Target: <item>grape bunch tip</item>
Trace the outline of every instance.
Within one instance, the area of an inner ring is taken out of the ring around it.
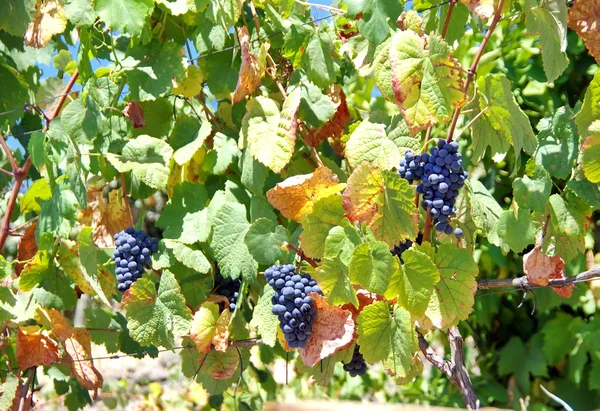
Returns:
[[[360,348],[358,344],[356,344],[354,350],[352,358],[350,362],[346,363],[343,367],[345,371],[349,373],[353,377],[366,375],[367,365],[362,355],[359,350]]]
[[[215,277],[215,291],[216,293],[225,297],[228,299],[228,307],[229,311],[232,312],[236,309],[239,296],[239,292],[241,285],[241,280],[239,279],[232,280],[231,278],[225,278],[218,272]]]
[[[286,340],[290,348],[304,348],[312,333],[312,329],[316,315],[313,298],[307,295],[312,292],[322,294],[321,290],[315,281],[307,274],[301,274],[296,273],[295,265],[276,265],[269,268],[265,271],[265,276],[269,285],[275,290],[275,294],[272,298],[272,314],[277,315]]]
[[[443,232],[449,235],[453,233],[457,237],[463,236],[463,230],[459,228],[454,229],[449,222],[450,218],[456,214],[455,202],[459,192],[469,174],[462,168],[462,157],[458,150],[458,142],[447,142],[443,139],[439,139],[436,145],[430,149],[429,153],[415,154],[411,150],[406,151],[405,156],[400,162],[398,173],[411,184],[416,181],[420,181],[416,188],[417,193],[422,194],[423,198],[421,204],[429,213],[438,232]]]
[[[134,228],[130,227],[114,235],[115,243],[116,248],[112,258],[115,263],[115,273],[118,284],[117,289],[122,292],[128,290],[134,282],[142,276],[145,267],[149,266],[152,254],[158,251],[158,240],[151,237],[143,231],[136,231]]]

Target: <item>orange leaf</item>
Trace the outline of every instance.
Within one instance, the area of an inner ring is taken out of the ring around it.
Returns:
[[[232,105],[244,99],[244,97],[250,95],[259,87],[264,74],[264,64],[261,64],[258,58],[251,53],[249,49],[250,41],[250,36],[248,30],[245,26],[238,28],[238,36],[240,44],[241,56],[242,61],[239,74],[237,86],[232,96]]]
[[[66,359],[69,363],[72,373],[83,387],[89,390],[101,389],[103,384],[103,380],[102,376],[94,366],[92,361],[87,359],[92,358],[91,351],[91,337],[87,330],[80,328],[73,328],[62,314],[54,309],[45,311],[50,319],[53,334],[59,339],[66,353]]]
[[[586,47],[600,65],[600,31],[597,29],[600,24],[600,0],[576,0],[570,9],[568,19],[568,27],[575,31],[584,41]]]
[[[338,84],[330,86],[329,96],[333,102],[336,110],[331,120],[327,121],[327,123],[318,129],[313,131],[307,142],[314,147],[318,147],[325,139],[330,139],[330,143],[333,147],[337,143],[341,143],[339,140],[343,133],[346,125],[350,119],[350,113],[346,101],[346,97],[342,88]]]
[[[129,101],[123,111],[123,115],[129,118],[134,128],[142,128],[146,127],[146,122],[144,116],[143,109],[139,101]]]
[[[306,348],[300,349],[301,357],[305,365],[312,368],[320,360],[330,356],[343,349],[347,348],[352,344],[355,327],[355,323],[353,319],[350,311],[329,305],[327,299],[316,293],[308,293],[313,299],[316,312],[316,317],[311,338],[307,342]]]
[[[550,279],[565,279],[565,274],[564,270],[565,264],[562,258],[558,256],[549,257],[542,252],[540,246],[537,246],[523,257],[523,268],[528,280],[532,283],[543,286],[548,285]],[[557,294],[564,298],[571,298],[574,284],[564,287],[551,287]]]
[[[58,343],[51,339],[46,331],[41,331],[39,327],[35,326],[25,326],[19,328],[17,332],[16,349],[16,355],[20,370],[23,370],[35,366],[43,365],[47,366],[59,360],[60,358]]]
[[[17,260],[20,262],[15,264],[14,269],[18,277],[26,264],[24,262],[29,260],[33,258],[36,254],[38,250],[37,244],[35,238],[35,233],[37,226],[37,222],[30,225],[25,231],[18,245]]]
[[[108,204],[104,202],[102,187],[90,187],[87,194],[88,202],[87,210],[82,211],[79,217],[79,223],[86,225],[91,226],[93,230],[93,238],[96,245],[100,248],[110,248],[114,247],[114,235],[130,226],[131,218],[129,209],[120,196],[118,190],[114,190],[110,191]]]
[[[316,169],[314,173],[290,177],[278,184],[272,189],[267,192],[267,197],[270,203],[281,212],[281,214],[287,218],[300,222],[311,212],[316,201],[322,198],[338,192],[344,188],[344,184],[340,184],[338,178],[329,168],[323,166]]]

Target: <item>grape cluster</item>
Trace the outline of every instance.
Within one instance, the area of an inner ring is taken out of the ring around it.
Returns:
[[[272,298],[272,313],[278,317],[283,332],[290,348],[304,348],[311,335],[312,328],[316,315],[312,297],[306,294],[313,292],[321,294],[321,290],[314,280],[307,274],[296,274],[294,265],[275,265],[265,270],[265,276],[269,285],[275,290],[275,294]]]
[[[391,254],[398,257],[402,265],[403,263],[404,265],[404,260],[402,259],[402,255],[404,251],[408,250],[413,245],[413,241],[409,240],[408,238],[405,242],[398,244],[400,245],[395,245],[393,249],[391,250]],[[421,245],[422,239],[422,233],[419,233],[417,237],[416,242]]]
[[[150,265],[151,259],[151,255],[158,250],[158,241],[143,231],[136,231],[134,228],[130,227],[116,234],[114,238],[116,247],[112,258],[116,265],[115,272],[118,283],[117,288],[120,292],[125,292],[136,280],[142,276],[145,267]]]
[[[359,350],[359,346],[358,343],[355,347],[351,361],[343,366],[343,369],[347,372],[353,377],[358,376],[362,376],[366,373],[367,365],[362,355]]]
[[[430,153],[414,154],[410,151],[406,151],[405,158],[400,161],[399,174],[411,184],[415,181],[422,181],[416,188],[417,192],[423,195],[422,206],[429,212],[437,231],[449,234],[453,232],[459,238],[464,232],[459,228],[454,229],[449,223],[449,218],[457,213],[454,205],[460,189],[463,185],[469,174],[463,169],[461,155],[458,151],[458,143],[454,142],[447,143],[443,138],[437,141],[437,146],[430,149]]]
[[[228,299],[229,303],[228,307],[229,311],[233,312],[236,308],[237,301],[239,297],[239,292],[241,285],[241,280],[237,279],[233,280],[229,278],[223,278],[219,272],[215,278],[215,291],[216,293],[225,297]]]

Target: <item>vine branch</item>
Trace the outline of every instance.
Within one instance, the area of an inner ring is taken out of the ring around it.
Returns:
[[[470,68],[469,68],[466,80],[464,84],[463,91],[465,93],[467,92],[474,78],[477,68],[486,46],[490,39],[493,32],[501,17],[504,1],[505,0],[499,0],[498,6],[496,10],[492,21],[481,43],[476,55]],[[453,137],[461,111],[462,107],[457,107],[455,110],[450,127],[448,131],[447,140],[449,142],[453,140]]]
[[[305,254],[301,248],[296,247],[292,244],[286,242],[284,245],[295,252],[300,258],[310,264],[313,268],[317,268],[318,264],[312,259]]]
[[[487,279],[479,280],[477,286],[478,290],[483,290],[495,288],[512,287],[516,289],[525,290],[539,288],[552,287],[561,288],[573,285],[582,282],[587,282],[600,279],[600,267],[596,267],[579,274],[562,279],[550,279],[547,285],[540,285],[532,283],[528,280],[527,276],[523,276],[510,279]]]

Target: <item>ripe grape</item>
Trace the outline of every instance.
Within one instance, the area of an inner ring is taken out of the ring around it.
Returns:
[[[402,255],[404,251],[408,250],[413,245],[413,241],[409,239],[397,245],[395,245],[393,249],[391,251],[392,255],[397,256],[398,256],[399,259],[401,264],[404,264],[404,260],[402,259]],[[420,244],[422,241],[422,233],[419,233],[417,237],[416,242]]]
[[[269,285],[275,290],[275,294],[272,298],[272,313],[278,316],[283,333],[290,348],[304,348],[312,333],[312,329],[316,315],[313,298],[307,295],[312,292],[322,294],[319,287],[309,274],[302,274],[296,273],[295,265],[276,265],[269,268],[265,271],[265,276]]]
[[[362,376],[366,373],[367,365],[362,355],[359,350],[359,347],[358,343],[355,347],[351,361],[343,366],[344,370],[350,373],[352,377],[358,376]]]
[[[114,238],[116,247],[112,258],[115,263],[115,273],[118,284],[117,289],[124,293],[136,280],[142,276],[145,267],[148,267],[151,261],[151,255],[158,250],[158,241],[143,231],[136,231],[134,228],[130,227],[116,234]]]
[[[237,279],[233,280],[229,278],[223,278],[220,273],[217,273],[215,280],[215,293],[224,296],[228,299],[229,303],[228,307],[229,311],[233,312],[235,310],[239,296],[239,292],[241,285],[241,280]]]
[[[400,160],[399,174],[411,184],[416,181],[420,181],[416,188],[417,192],[423,195],[422,207],[428,211],[437,231],[449,234],[454,233],[458,238],[464,233],[458,227],[455,231],[449,222],[449,218],[455,215],[456,211],[454,205],[460,189],[468,177],[468,173],[462,168],[462,157],[458,150],[458,143],[454,142],[447,143],[444,139],[439,139],[435,147],[431,147],[429,153],[415,154],[411,151],[406,151],[404,159]]]

